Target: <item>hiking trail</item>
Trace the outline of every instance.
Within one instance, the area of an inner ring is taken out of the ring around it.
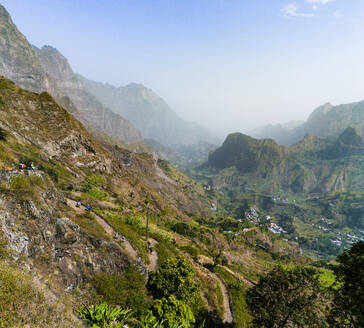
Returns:
[[[99,225],[102,226],[106,233],[109,237],[114,238],[115,236],[116,231],[103,217],[96,213],[91,210],[90,212],[94,217]],[[139,256],[137,252],[133,247],[130,242],[126,239],[121,245],[118,243],[134,261],[138,261]],[[67,205],[74,209],[77,213],[82,214],[80,213],[85,213],[86,209],[86,207],[85,206],[81,204],[80,207],[77,207],[77,202],[71,199],[67,199]]]
[[[230,297],[229,292],[224,281],[217,275],[214,273],[210,271],[210,274],[218,281],[223,297],[224,312],[223,319],[223,323],[232,323],[233,321],[233,316],[230,304]]]
[[[157,270],[158,266],[158,254],[156,250],[155,249],[155,245],[159,243],[154,239],[153,238],[149,238],[149,240],[151,243],[151,244],[153,251],[151,254],[149,253],[150,262],[147,267],[148,268],[148,272],[154,272]]]

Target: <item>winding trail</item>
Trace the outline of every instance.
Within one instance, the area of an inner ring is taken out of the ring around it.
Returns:
[[[227,287],[225,283],[219,276],[214,273],[210,271],[210,273],[215,279],[219,283],[220,287],[223,297],[224,312],[223,319],[223,323],[232,323],[233,321],[233,314],[231,308],[230,299],[230,295]]]
[[[232,275],[238,280],[243,282],[247,285],[250,286],[257,285],[256,283],[249,279],[233,271],[227,267],[225,266],[219,266],[221,267],[226,271]]]
[[[210,276],[214,278],[215,282],[216,280],[219,285],[223,296],[223,303],[224,311],[222,319],[223,323],[232,323],[233,321],[233,313],[230,298],[230,294],[227,286],[225,283],[218,275],[204,267],[204,266],[193,260],[191,256],[187,253],[182,252],[183,256],[189,259],[196,269],[197,269],[205,274]]]
[[[151,243],[153,251],[152,253],[149,253],[150,263],[149,262],[147,269],[148,267],[148,272],[154,272],[157,270],[158,266],[158,254],[156,250],[155,251],[155,246],[158,242],[154,239],[153,238],[149,238],[149,240]]]
[[[112,227],[110,223],[109,223],[100,215],[96,213],[91,210],[90,212],[94,217],[99,225],[102,226],[106,233],[109,237],[114,238],[117,230]],[[123,248],[126,252],[134,261],[138,261],[139,256],[137,252],[130,243],[127,239],[121,243],[123,244],[121,246],[118,242],[118,245]],[[71,199],[67,199],[67,205],[74,209],[77,213],[81,214],[85,212],[86,208],[84,205],[77,207],[77,202]]]

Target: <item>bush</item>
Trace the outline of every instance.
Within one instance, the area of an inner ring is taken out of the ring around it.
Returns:
[[[333,267],[337,282],[337,285],[334,291],[334,304],[330,314],[330,323],[332,327],[364,327],[364,311],[363,313],[364,295],[363,289],[364,283],[364,242],[360,241],[354,244],[350,250],[345,250],[338,258],[338,265]]]
[[[149,306],[147,293],[145,285],[146,285],[146,280],[136,267],[130,266],[127,269],[124,275],[120,276],[102,273],[95,276],[92,282],[95,288],[97,294],[100,301],[104,301],[113,306],[118,305],[122,307],[130,307],[137,311],[137,313],[145,313]]]
[[[181,246],[180,249],[185,251],[191,255],[195,260],[197,259],[199,255],[199,251],[194,247],[190,245],[184,245],[186,246]]]
[[[173,294],[176,298],[185,302],[190,305],[194,303],[199,295],[200,285],[195,280],[195,274],[190,263],[189,263],[180,257],[175,259],[170,259],[160,265],[157,271],[151,275],[148,283],[148,287],[156,299],[167,298]]]
[[[102,175],[98,174],[92,174],[87,176],[83,182],[82,191],[86,193],[93,198],[97,200],[103,201],[108,200],[108,194],[104,191],[100,190],[101,185],[104,183],[104,178]]]
[[[253,316],[253,324],[258,327],[301,327],[305,326],[318,327],[326,327],[326,320],[323,307],[325,306],[326,301],[320,287],[321,287],[318,277],[318,273],[316,269],[310,267],[298,266],[291,268],[285,268],[278,266],[265,276],[261,277],[258,284],[248,291],[247,296],[247,302]]]
[[[175,325],[176,324],[183,323],[183,327],[187,328],[191,327],[191,323],[195,322],[194,316],[190,308],[186,303],[182,301],[177,299],[173,294],[167,298],[163,298],[161,299],[155,300],[153,307],[153,312],[159,320],[166,320],[169,326]]]
[[[88,323],[90,327],[95,328],[122,328],[131,318],[132,313],[130,309],[123,309],[119,307],[110,307],[107,303],[103,303],[99,305],[95,305],[88,307],[80,307],[78,312],[81,318],[84,322]]]
[[[5,103],[1,95],[0,97],[0,105],[4,105]]]

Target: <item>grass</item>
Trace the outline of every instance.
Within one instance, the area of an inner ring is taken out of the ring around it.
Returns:
[[[0,327],[3,328],[35,327],[43,328],[48,327],[81,327],[70,320],[72,311],[71,307],[63,307],[61,312],[57,307],[57,304],[48,304],[46,299],[42,292],[33,287],[33,282],[30,277],[22,273],[16,268],[10,266],[4,262],[0,262]]]
[[[126,237],[138,250],[139,255],[142,257],[145,263],[149,263],[149,256],[146,244],[142,237],[143,233],[143,230],[131,225],[127,225],[121,217],[109,214],[108,214],[104,217],[118,230],[118,232]]]
[[[94,215],[89,212],[85,212],[84,214],[80,214],[75,216],[72,220],[90,235],[98,239],[101,239],[106,240],[110,238],[106,235],[104,228],[100,225],[99,224],[94,216]]]
[[[122,276],[115,275],[111,275],[104,273],[97,274],[92,280],[92,284],[96,292],[96,302],[106,302],[112,305],[118,305],[124,308],[133,308],[139,314],[146,313],[150,305],[150,303],[146,288],[146,279],[138,269],[133,266],[129,266],[126,271]]]

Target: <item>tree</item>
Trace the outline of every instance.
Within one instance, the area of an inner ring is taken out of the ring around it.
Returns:
[[[332,309],[329,320],[332,327],[364,327],[364,242],[361,241],[354,244],[350,250],[345,250],[338,258],[339,264],[333,268],[337,281],[337,288],[334,289],[334,299]]]
[[[177,299],[185,302],[190,305],[194,303],[199,294],[200,287],[199,283],[194,280],[195,274],[191,265],[181,257],[174,259],[169,259],[165,262],[161,264],[157,271],[151,275],[148,283],[148,287],[155,299],[160,299],[164,297],[168,298],[170,295],[174,295]]]
[[[189,306],[183,301],[179,300],[173,295],[156,300],[155,299],[153,307],[153,312],[159,320],[166,320],[169,326],[180,323],[183,324],[183,327],[187,328],[191,326],[191,322],[192,323],[196,322],[194,316]]]
[[[247,302],[253,317],[254,327],[274,328],[311,326],[312,327],[326,327],[325,318],[322,308],[322,300],[320,294],[320,284],[317,275],[317,270],[311,267],[297,266],[290,268],[285,268],[278,266],[267,275],[260,278],[259,283],[247,292]]]

